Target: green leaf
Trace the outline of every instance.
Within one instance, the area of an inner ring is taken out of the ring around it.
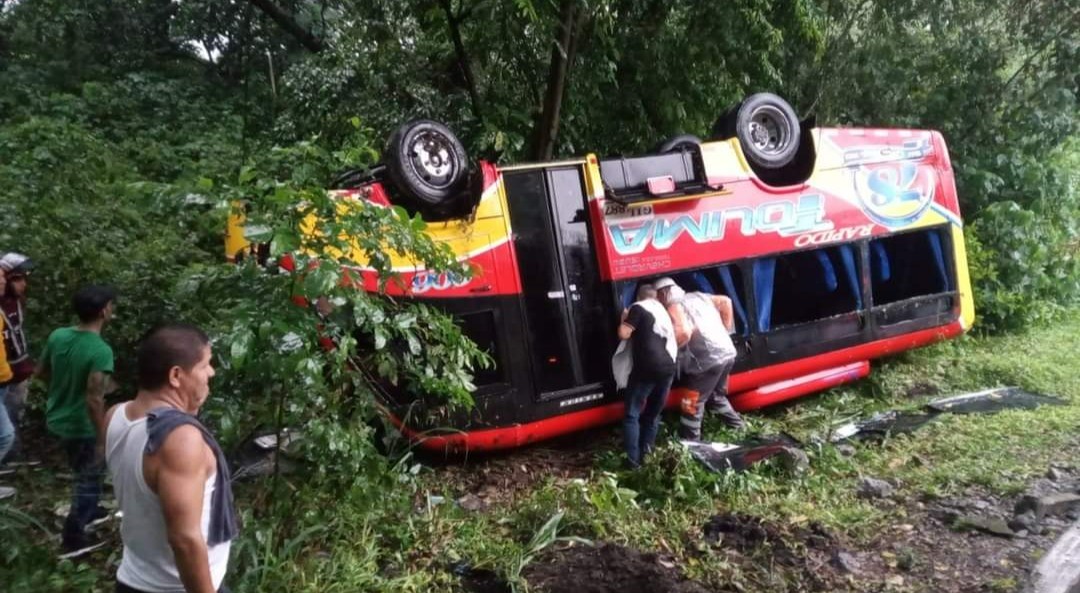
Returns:
[[[254,243],[264,243],[271,240],[274,235],[274,229],[268,225],[260,224],[250,224],[243,227],[244,238],[248,241]]]
[[[276,257],[286,253],[290,253],[299,249],[301,242],[301,238],[298,233],[290,228],[276,230],[270,245],[270,250],[271,256]]]
[[[232,365],[237,368],[242,368],[246,361],[251,344],[254,338],[254,334],[249,330],[241,330],[239,333],[235,334],[230,346],[230,354]]]

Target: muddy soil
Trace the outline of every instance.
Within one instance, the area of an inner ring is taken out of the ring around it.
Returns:
[[[781,526],[745,515],[719,514],[707,521],[685,546],[698,562],[723,564],[732,578],[720,582],[698,583],[685,580],[675,559],[601,543],[595,548],[577,546],[552,552],[535,560],[524,570],[531,590],[580,593],[615,591],[791,591],[868,593],[889,592],[980,593],[1020,590],[1039,558],[1076,517],[1048,517],[1035,529],[1009,538],[955,526],[956,516],[973,516],[1010,521],[1019,496],[999,497],[974,487],[958,496],[941,500],[886,498],[875,502],[895,519],[872,539],[855,542],[815,525]],[[557,482],[587,476],[596,470],[595,455],[618,444],[611,432],[531,447],[509,455],[475,458],[465,463],[437,468],[441,482],[450,485],[456,496],[470,496],[482,512],[490,505],[510,502],[553,476]],[[1073,491],[1080,482],[1080,470],[1066,467],[1055,481],[1040,478],[1029,485],[1028,492]],[[486,581],[466,590],[482,592],[501,591],[505,583]]]
[[[480,455],[455,460],[425,459],[439,475],[438,482],[452,489],[450,493],[458,498],[466,496],[478,507],[510,502],[552,477],[557,483],[587,477],[595,468],[595,457],[598,452],[617,447],[616,435],[611,430],[601,429],[571,435],[526,448],[503,453]]]
[[[709,593],[711,589],[683,577],[674,563],[651,553],[646,553],[613,544],[603,544],[596,547],[578,545],[557,550],[528,565],[524,571],[530,590],[546,593]]]
[[[1007,537],[956,526],[953,514],[1010,520],[1013,514],[1016,497],[998,498],[973,487],[961,497],[932,501],[913,501],[901,503],[899,511],[908,517],[884,530],[860,550],[852,552],[861,567],[854,575],[854,591],[932,591],[936,593],[975,593],[1018,590],[1028,580],[1038,558],[1049,549],[1072,521],[1069,517],[1046,517],[1033,532]]]
[[[837,591],[843,579],[842,573],[834,564],[833,560],[838,553],[843,551],[836,538],[821,525],[813,523],[806,526],[782,528],[756,517],[738,514],[720,514],[711,518],[703,527],[703,538],[713,552],[723,555],[728,563],[740,567],[739,572],[754,580],[754,573],[764,569],[780,579],[769,579],[773,582],[783,582],[790,590],[809,591]],[[733,582],[731,590],[740,590]]]

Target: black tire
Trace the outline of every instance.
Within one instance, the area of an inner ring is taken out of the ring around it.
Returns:
[[[396,189],[419,208],[444,207],[456,198],[467,183],[468,173],[468,161],[464,146],[447,126],[431,120],[415,120],[401,126],[390,136],[384,156],[388,174]]]
[[[726,140],[735,136],[735,118],[742,103],[738,103],[730,107],[717,118],[713,125],[710,135],[710,140]]]
[[[698,150],[702,140],[696,136],[689,134],[681,134],[668,139],[659,145],[654,152],[659,153],[667,153],[674,152]]]
[[[745,156],[754,165],[763,169],[773,170],[783,168],[793,160],[799,148],[800,136],[800,125],[796,114],[789,104],[781,98],[771,93],[758,93],[748,97],[739,105],[734,117],[734,132],[739,141]]]

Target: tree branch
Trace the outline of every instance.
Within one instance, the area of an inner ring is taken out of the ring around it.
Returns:
[[[1024,72],[1032,65],[1035,59],[1039,56],[1055,42],[1061,38],[1067,32],[1075,31],[1073,21],[1077,21],[1080,13],[1073,15],[1059,31],[1045,40],[1032,54],[1028,56],[1021,66],[1015,71],[1005,83],[1002,88],[1002,95],[1013,83]]]
[[[558,36],[552,43],[547,85],[541,117],[535,132],[532,157],[539,161],[550,160],[553,154],[559,128],[562,103],[566,84],[574,32],[577,21],[576,14],[578,8],[576,0],[562,0],[557,31]]]
[[[451,0],[440,0],[440,4],[445,12],[450,34],[455,50],[458,66],[465,80],[471,103],[473,113],[478,121],[483,122],[482,106],[471,64],[464,45],[460,30],[460,13],[456,16],[453,11]]]
[[[276,5],[270,0],[249,0],[249,2],[260,10],[295,38],[306,48],[310,51],[316,53],[320,52],[324,47],[323,41],[298,23],[294,17]]]

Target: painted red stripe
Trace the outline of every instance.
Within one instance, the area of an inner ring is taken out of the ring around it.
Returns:
[[[733,375],[730,382],[730,391],[739,395],[733,396],[733,405],[738,409],[754,409],[831,387],[866,375],[834,371],[865,365],[867,375],[869,370],[868,360],[957,336],[963,331],[959,321],[948,325],[916,332]],[[399,418],[389,413],[390,421],[409,438],[428,451],[454,453],[490,451],[513,448],[541,441],[564,434],[618,421],[623,415],[623,403],[615,402],[608,404],[527,423],[497,428],[445,434],[421,433],[403,425]],[[765,386],[823,372],[826,376],[812,378],[784,390],[760,392]],[[675,392],[668,398],[667,407],[678,405],[679,396]],[[742,392],[757,390],[757,394],[744,401]]]

